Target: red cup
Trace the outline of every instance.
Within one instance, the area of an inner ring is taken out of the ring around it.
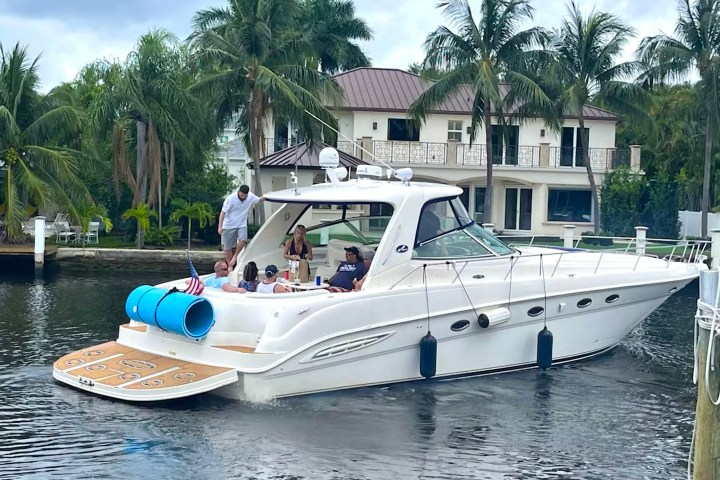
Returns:
[[[289,279],[289,271],[285,271],[284,274],[284,279],[287,280]]]

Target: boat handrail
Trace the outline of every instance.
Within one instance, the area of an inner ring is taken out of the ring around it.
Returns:
[[[472,263],[502,260],[504,258],[509,261],[508,271],[503,278],[503,281],[507,280],[517,262],[522,259],[538,258],[541,262],[543,257],[557,256],[557,260],[549,278],[554,278],[562,259],[575,252],[559,251],[553,252],[512,254],[505,257],[480,257],[464,259],[446,259],[433,261],[429,259],[409,271],[388,288],[392,290],[407,278],[421,269],[429,267],[444,266],[453,266],[457,273],[456,278],[450,283],[455,283],[459,275]],[[662,258],[658,255],[634,252],[625,250],[609,249],[586,252],[599,254],[593,273],[597,274],[607,253],[621,253],[637,257],[631,271],[636,271],[643,257],[665,260],[667,267],[678,257],[674,254],[676,246],[674,246],[670,254]],[[693,241],[689,255],[685,255],[688,245],[684,245],[681,263],[694,264],[701,263],[706,259],[702,253],[710,242],[704,241]],[[460,264],[464,264],[458,270],[457,268]]]

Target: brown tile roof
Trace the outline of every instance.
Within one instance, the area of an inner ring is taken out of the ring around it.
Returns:
[[[432,82],[423,79],[419,76],[399,69],[377,68],[364,67],[355,69],[339,74],[334,77],[345,93],[343,104],[335,107],[343,110],[366,111],[383,111],[406,112],[423,91],[429,87]],[[468,85],[461,88],[459,92],[442,103],[433,113],[464,115],[469,115],[474,95],[472,87]],[[619,115],[596,107],[586,105],[584,109],[585,119],[616,120],[622,119]],[[576,118],[571,115],[565,118]]]
[[[266,156],[259,160],[262,168],[293,168],[296,166],[300,169],[320,169],[319,160],[319,154],[321,150],[329,145],[319,142],[313,142],[307,141],[273,153]],[[340,165],[349,169],[362,165],[367,165],[368,163],[342,151],[338,150]],[[248,162],[248,166],[252,166],[252,162]]]

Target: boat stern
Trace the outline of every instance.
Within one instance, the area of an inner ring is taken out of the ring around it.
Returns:
[[[196,363],[146,352],[113,341],[76,351],[60,358],[53,364],[53,377],[58,381],[75,388],[108,397],[127,401],[144,402],[166,400],[186,397],[214,390],[227,385],[238,382],[239,375],[236,369]]]

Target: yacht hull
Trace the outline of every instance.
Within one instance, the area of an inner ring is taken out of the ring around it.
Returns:
[[[335,321],[339,331],[291,351],[269,353],[246,347],[223,346],[206,340],[196,341],[146,326],[123,325],[116,345],[129,351],[123,358],[159,364],[158,368],[146,374],[133,367],[120,367],[122,358],[116,357],[99,362],[90,357],[90,365],[75,364],[74,359],[105,348],[108,344],[79,351],[59,359],[54,365],[54,376],[59,381],[77,388],[108,397],[141,402],[183,397],[209,391],[228,397],[253,401],[377,385],[424,380],[419,371],[420,354],[419,342],[429,329],[437,341],[436,379],[492,374],[536,367],[537,333],[546,326],[554,334],[553,364],[584,359],[611,349],[674,292],[693,279],[691,277],[648,284],[581,291],[544,297],[530,296],[505,305],[510,313],[509,321],[483,328],[477,321],[477,312],[488,308],[452,305],[458,300],[445,291],[446,302],[429,317],[410,305],[422,305],[426,297],[424,291],[403,292],[409,315],[403,316],[393,307],[399,299],[363,299],[361,295],[345,294],[344,302],[319,310],[316,314],[322,322]],[[343,328],[343,321],[350,322],[364,302],[373,302],[365,310],[376,322],[361,328]],[[180,382],[175,374],[210,372],[192,381]],[[542,305],[545,311],[531,318],[528,310]],[[580,301],[591,298],[590,305],[579,308]],[[134,372],[143,374],[132,378],[127,375]],[[312,326],[312,317],[304,320]],[[99,365],[105,372],[96,372]],[[465,328],[454,331],[459,324]]]

